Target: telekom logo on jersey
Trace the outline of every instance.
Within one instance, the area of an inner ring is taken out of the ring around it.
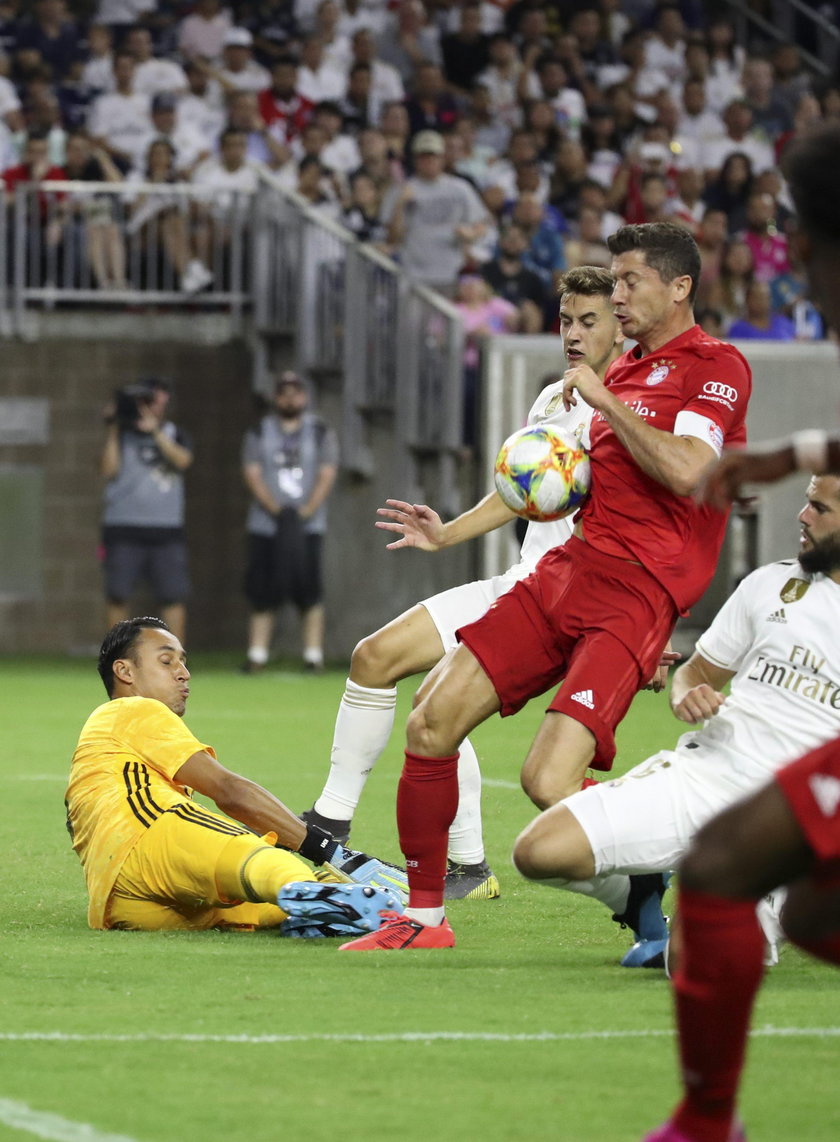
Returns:
[[[656,418],[657,414],[656,410],[644,404],[640,399],[630,402],[621,402],[641,417],[652,419]],[[595,411],[593,415],[593,420],[600,419],[605,419],[600,411]]]

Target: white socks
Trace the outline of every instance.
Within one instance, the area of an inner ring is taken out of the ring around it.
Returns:
[[[314,807],[319,814],[333,820],[352,820],[370,772],[387,745],[394,727],[397,687],[383,689],[363,687],[348,678],[337,715],[331,754],[331,766],[325,786]],[[461,744],[458,768],[459,792],[459,808],[449,833],[449,857],[460,864],[477,864],[485,860],[481,822],[481,775],[474,747],[466,738]]]
[[[616,915],[622,915],[626,909],[630,890],[630,879],[628,874],[613,873],[594,877],[585,881],[573,881],[557,878],[540,879],[537,883],[573,892],[597,899]]]
[[[352,820],[369,774],[388,742],[394,726],[397,688],[377,689],[360,686],[348,678],[337,715],[331,754],[331,768],[323,791],[315,804],[316,811],[325,817],[337,820]]]
[[[448,854],[450,859],[459,864],[468,865],[480,864],[485,857],[481,818],[481,773],[475,749],[467,737],[461,742],[458,766],[459,808],[450,828]]]

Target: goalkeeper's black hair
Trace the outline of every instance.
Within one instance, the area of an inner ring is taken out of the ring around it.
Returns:
[[[100,648],[97,668],[109,697],[113,697],[114,685],[113,665],[116,660],[132,657],[132,651],[143,629],[155,629],[171,632],[169,627],[162,619],[152,616],[143,616],[120,621],[109,630],[104,639]]]

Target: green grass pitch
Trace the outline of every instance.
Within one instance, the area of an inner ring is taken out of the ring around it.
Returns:
[[[556,1142],[635,1142],[666,1115],[677,1095],[670,994],[662,973],[624,970],[617,965],[630,940],[596,903],[522,882],[509,864],[511,841],[533,812],[517,785],[518,768],[541,716],[539,700],[515,719],[493,719],[474,735],[485,778],[484,813],[488,856],[503,883],[501,901],[453,903],[448,910],[459,941],[455,951],[371,956],[337,954],[337,941],[282,941],[274,935],[97,933],[87,930],[82,875],[63,826],[63,784],[79,727],[104,694],[91,662],[2,660],[2,923],[0,927],[0,1141],[43,1137],[108,1142],[260,1142],[281,1138],[464,1142],[546,1138]],[[840,1001],[840,974],[787,948],[761,992],[742,1099],[751,1142],[836,1142],[840,1129],[836,1091]],[[197,736],[214,744],[223,763],[268,786],[296,811],[308,807],[321,788],[344,675],[334,671],[314,679],[280,667],[248,679],[236,674],[232,660],[197,659],[187,721]],[[355,845],[398,860],[393,808],[405,718],[413,686],[401,686],[398,730],[369,782],[354,828]],[[620,732],[619,771],[679,736],[663,696],[641,694]]]

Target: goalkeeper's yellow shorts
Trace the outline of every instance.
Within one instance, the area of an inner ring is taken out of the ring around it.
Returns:
[[[229,819],[196,804],[162,814],[147,831],[126,859],[114,885],[106,915],[106,927],[137,930],[156,930],[228,928],[251,930],[257,928],[278,926],[286,916],[275,904],[222,899],[216,880],[216,870],[225,850],[231,847],[224,859],[244,863],[250,853],[274,844],[276,837],[272,833],[262,839]],[[275,848],[278,865],[288,872],[289,881],[312,881],[314,872],[295,854]]]

